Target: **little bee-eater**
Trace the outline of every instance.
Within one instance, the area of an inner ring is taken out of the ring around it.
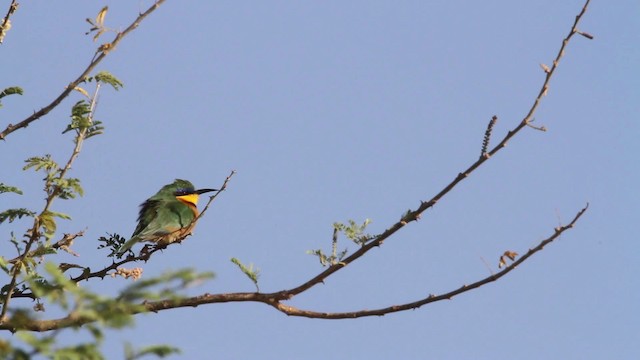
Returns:
[[[172,183],[164,186],[153,196],[141,204],[138,220],[138,224],[131,238],[119,249],[118,256],[120,256],[138,242],[152,242],[164,247],[171,243],[182,239],[191,234],[195,225],[195,220],[199,214],[197,207],[199,195],[205,193],[218,190],[216,189],[204,189],[196,190],[190,181],[177,179]]]

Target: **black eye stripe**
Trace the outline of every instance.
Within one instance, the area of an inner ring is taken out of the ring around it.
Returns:
[[[176,190],[174,194],[177,196],[180,196],[190,194],[194,192],[192,190],[188,189],[181,188],[181,189]]]

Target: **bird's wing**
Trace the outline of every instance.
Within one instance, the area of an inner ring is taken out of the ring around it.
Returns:
[[[118,252],[122,254],[138,242],[143,241],[158,241],[160,237],[172,233],[190,225],[195,217],[194,211],[185,204],[177,200],[168,201],[158,200],[147,200],[142,206],[139,215],[138,224],[130,240],[128,240]]]
[[[139,213],[137,226],[129,240],[125,242],[118,252],[119,256],[123,254],[134,245],[139,242],[150,239],[150,235],[154,232],[152,224],[157,215],[158,210],[163,206],[160,200],[152,200],[150,199],[141,204]]]
[[[163,235],[169,234],[189,225],[194,219],[193,211],[186,205],[179,201],[157,201],[158,204],[151,204],[152,208],[149,209],[155,213],[151,221],[144,222],[140,221],[138,227],[145,226],[138,231],[133,235],[141,240],[150,240]]]
[[[138,222],[137,226],[132,235],[132,238],[134,238],[141,234],[157,216],[157,212],[161,205],[161,201],[157,200],[152,200],[150,199],[141,204],[138,218]]]

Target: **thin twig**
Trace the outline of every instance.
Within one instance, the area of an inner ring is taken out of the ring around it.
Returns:
[[[221,187],[211,196],[209,196],[209,199],[207,203],[203,209],[193,221],[193,222],[197,222],[204,214],[208,209],[210,205],[220,193],[226,190],[228,184],[232,177],[236,174],[236,170],[232,170],[228,176],[225,179]]]
[[[74,234],[63,234],[63,237],[55,243],[51,245],[51,249],[62,249],[69,246],[75,238],[84,236],[85,230],[79,232]],[[40,251],[44,251],[45,249],[38,248],[30,251],[25,257],[33,257],[40,253]],[[21,258],[20,256],[7,261],[9,263],[13,264]]]
[[[157,0],[154,4],[141,14],[123,31],[118,33],[111,43],[100,45],[98,51],[85,70],[63,90],[61,94],[49,104],[25,119],[16,124],[9,124],[0,134],[0,140],[3,140],[8,135],[17,130],[25,127],[47,114],[62,102],[71,92],[76,87],[85,80],[85,79],[93,70],[107,55],[111,51],[115,48],[124,37],[138,27],[140,23],[144,19],[161,5],[166,0]]]
[[[3,19],[2,23],[0,23],[0,44],[2,44],[6,35],[6,34],[11,27],[10,18],[18,8],[19,4],[16,0],[12,0],[12,1],[7,12],[7,13]]]

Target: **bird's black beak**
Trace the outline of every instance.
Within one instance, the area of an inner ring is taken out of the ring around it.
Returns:
[[[195,193],[199,195],[205,193],[209,192],[218,191],[218,189],[198,189],[200,190],[196,190]]]

